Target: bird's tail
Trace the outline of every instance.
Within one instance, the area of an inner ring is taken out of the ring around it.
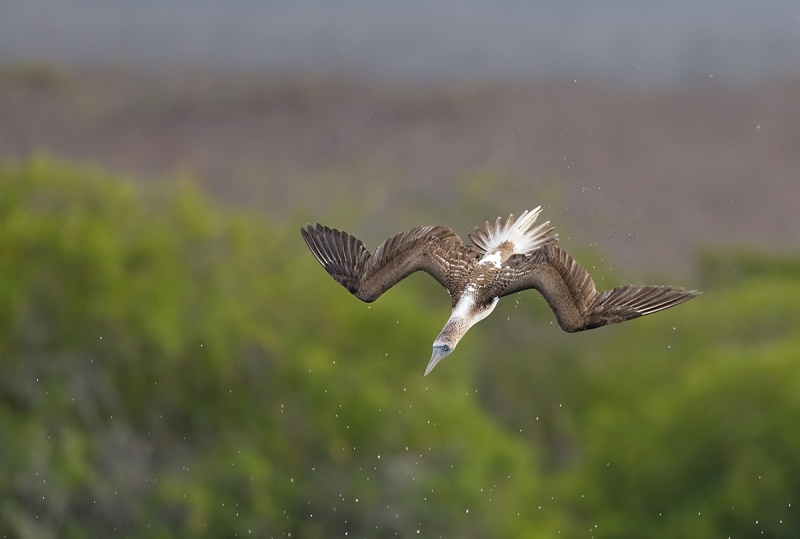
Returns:
[[[502,218],[498,217],[494,225],[487,221],[483,229],[477,227],[474,234],[470,234],[469,237],[478,251],[484,254],[488,253],[497,248],[506,242],[513,243],[513,253],[528,255],[540,247],[557,243],[557,234],[553,233],[554,228],[549,226],[549,221],[531,229],[541,211],[541,205],[533,210],[523,212],[516,221],[513,214],[509,216],[508,220],[504,223]]]

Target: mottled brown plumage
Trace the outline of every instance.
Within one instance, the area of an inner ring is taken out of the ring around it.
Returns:
[[[598,293],[590,276],[568,253],[553,245],[548,245],[529,256],[513,255],[505,264],[496,280],[495,290],[503,297],[527,289],[536,289],[541,293],[553,311],[561,328],[569,333],[592,329],[633,319],[678,305],[696,296],[698,292],[667,286],[648,286],[626,285]]]
[[[481,255],[474,249],[464,246],[460,237],[448,227],[439,226],[417,227],[391,237],[382,243],[373,253],[369,253],[360,240],[344,232],[317,224],[315,228],[310,225],[300,231],[308,247],[329,274],[362,301],[373,302],[391,287],[414,272],[421,270],[429,274],[449,291],[456,289]]]
[[[358,298],[370,303],[407,276],[417,271],[423,271],[434,277],[450,293],[453,313],[434,343],[434,352],[425,374],[454,349],[460,339],[470,327],[490,314],[500,298],[527,289],[536,289],[541,293],[553,311],[561,328],[568,332],[583,331],[640,317],[672,307],[695,297],[699,292],[666,286],[622,286],[598,294],[590,276],[571,256],[554,245],[557,239],[548,222],[531,229],[541,208],[525,213],[515,222],[513,214],[505,223],[499,217],[494,225],[489,223],[470,237],[475,246],[465,246],[459,236],[450,229],[442,226],[417,227],[389,238],[371,254],[361,241],[345,232],[319,225],[302,228],[301,233],[308,247],[329,274]]]

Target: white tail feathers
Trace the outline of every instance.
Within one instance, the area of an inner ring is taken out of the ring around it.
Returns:
[[[541,211],[541,205],[531,211],[524,211],[516,221],[512,213],[505,223],[499,216],[493,226],[487,221],[483,229],[476,228],[475,234],[470,234],[469,237],[478,251],[484,254],[489,253],[506,242],[513,244],[513,253],[527,255],[545,245],[557,243],[557,234],[552,233],[555,228],[549,227],[550,221],[543,223],[535,228],[531,229]]]

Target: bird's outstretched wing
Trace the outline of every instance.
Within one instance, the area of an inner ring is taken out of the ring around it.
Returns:
[[[536,289],[541,293],[553,311],[561,328],[568,332],[582,331],[621,322],[657,312],[677,305],[697,296],[700,292],[665,286],[644,286],[628,285],[597,293],[592,277],[568,253],[553,245],[546,245],[529,256],[515,255],[506,261],[496,282],[498,287],[497,296],[505,296],[527,289]]]
[[[385,241],[371,254],[361,241],[348,233],[317,224],[301,229],[301,233],[308,247],[323,267],[334,279],[362,301],[372,302],[397,283],[414,272],[421,270],[431,275],[449,291],[454,305],[460,295],[463,282],[470,269],[480,257],[480,253],[469,247],[464,246],[460,237],[448,227],[440,226],[417,227],[395,235]]]

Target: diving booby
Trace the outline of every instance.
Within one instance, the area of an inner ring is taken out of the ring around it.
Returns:
[[[320,225],[301,227],[302,237],[318,261],[335,280],[363,302],[372,302],[397,283],[418,270],[428,273],[445,288],[451,297],[452,314],[433,344],[433,354],[425,371],[425,375],[454,350],[469,328],[489,315],[502,297],[528,289],[538,290],[550,306],[561,328],[571,333],[626,321],[673,307],[696,296],[700,292],[665,286],[622,286],[598,293],[591,277],[570,255],[556,246],[557,236],[547,222],[532,228],[542,208],[538,207],[532,211],[524,211],[516,221],[513,214],[504,222],[499,216],[494,225],[488,222],[469,236],[473,245],[464,245],[460,237],[450,228],[442,226],[417,227],[390,237],[371,254],[361,241],[348,233]]]

